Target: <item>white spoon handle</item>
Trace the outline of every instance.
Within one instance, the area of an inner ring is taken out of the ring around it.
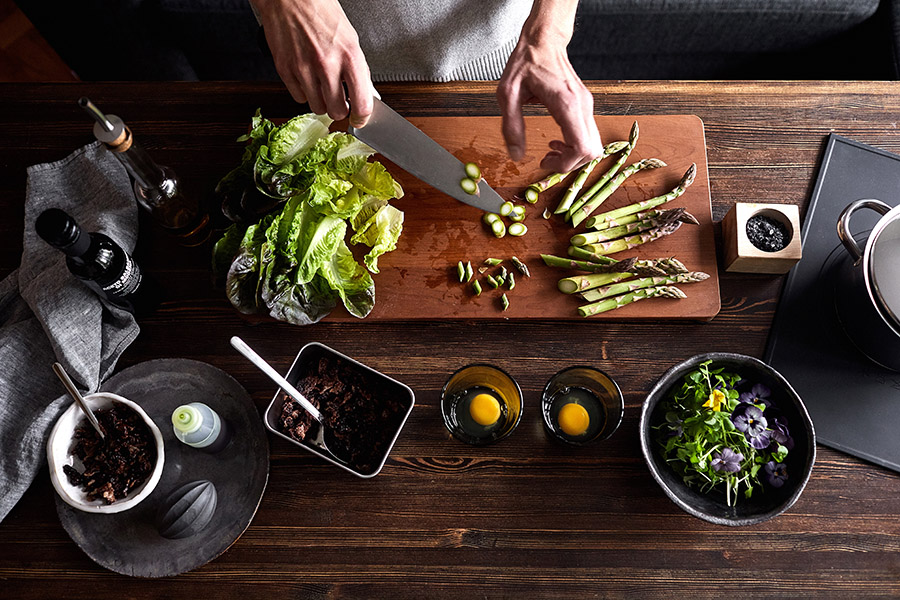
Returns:
[[[300,403],[302,407],[310,413],[316,421],[321,422],[322,418],[318,409],[313,405],[292,385],[283,377],[268,363],[246,344],[242,339],[237,336],[233,336],[230,341],[232,346],[249,360],[292,397]]]

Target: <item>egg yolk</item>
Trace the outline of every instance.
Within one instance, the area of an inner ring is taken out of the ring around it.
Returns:
[[[578,436],[584,434],[589,426],[590,420],[587,410],[583,406],[571,402],[564,405],[560,410],[558,416],[558,420],[560,428],[564,433],[570,436]]]
[[[496,423],[501,414],[500,405],[496,398],[489,394],[483,393],[475,396],[472,400],[469,407],[470,415],[475,422],[483,426],[488,426]]]

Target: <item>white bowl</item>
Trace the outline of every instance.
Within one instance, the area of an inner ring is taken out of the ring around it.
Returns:
[[[94,411],[110,407],[114,401],[128,406],[139,415],[151,431],[156,445],[157,457],[153,471],[144,483],[130,491],[126,497],[109,504],[101,500],[89,501],[81,488],[70,483],[63,470],[64,465],[73,465],[75,458],[71,451],[75,428],[83,424],[87,424],[87,419],[75,402],[59,417],[50,434],[47,444],[47,454],[52,484],[62,499],[71,506],[82,511],[96,513],[117,513],[134,507],[151,494],[158,483],[162,474],[164,462],[164,444],[162,436],[158,428],[144,410],[134,402],[113,393],[99,392],[85,396],[86,403]]]

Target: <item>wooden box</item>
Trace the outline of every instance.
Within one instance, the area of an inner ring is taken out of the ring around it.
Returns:
[[[777,274],[787,273],[801,258],[802,251],[801,247],[799,209],[797,205],[782,204],[736,203],[722,221],[724,248],[724,262],[726,271],[733,272]],[[753,245],[747,234],[747,221],[755,215],[767,216],[786,226],[789,241],[783,249],[773,252],[760,249]]]

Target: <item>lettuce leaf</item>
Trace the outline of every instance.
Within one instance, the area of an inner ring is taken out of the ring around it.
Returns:
[[[394,250],[402,232],[404,216],[403,212],[388,204],[378,209],[354,235],[351,239],[351,243],[364,243],[370,246],[371,250],[364,258],[365,265],[372,273],[378,273],[377,258],[385,253]]]
[[[320,272],[333,290],[339,295],[349,313],[360,318],[367,316],[374,306],[375,294],[374,282],[369,274],[355,259],[345,243],[342,239],[336,250],[322,266]]]

